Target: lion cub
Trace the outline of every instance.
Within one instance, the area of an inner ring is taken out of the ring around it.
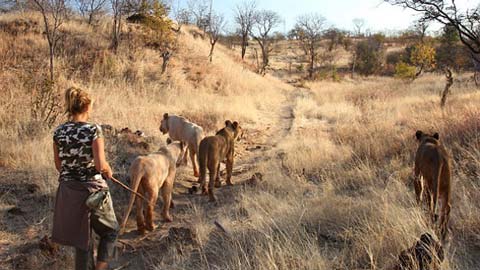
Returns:
[[[241,139],[242,129],[236,120],[232,123],[229,119],[225,123],[225,127],[218,131],[215,136],[210,136],[206,137],[200,142],[198,159],[199,157],[199,162],[200,176],[199,181],[201,184],[203,194],[209,193],[210,201],[216,201],[213,190],[214,184],[218,187],[221,185],[220,181],[219,172],[220,162],[226,162],[227,176],[226,181],[228,185],[232,185],[231,179],[234,159],[234,140]],[[209,173],[209,188],[206,184],[206,171],[208,167]]]
[[[436,222],[436,209],[439,198],[442,203],[440,225],[440,229],[442,240],[444,240],[446,236],[451,204],[450,206],[451,183],[451,159],[445,148],[440,142],[438,133],[431,135],[424,133],[420,130],[416,132],[416,137],[419,143],[419,146],[415,156],[414,181],[417,203],[422,202],[422,194],[425,190],[426,199],[430,212],[432,223]],[[423,185],[419,176],[423,176]]]
[[[186,145],[181,142],[175,142],[167,141],[168,145],[161,148],[158,152],[144,156],[137,157],[133,162],[130,168],[130,173],[131,185],[134,191],[136,191],[149,199],[148,203],[137,197],[132,193],[130,199],[129,204],[122,223],[121,230],[122,233],[135,200],[136,198],[136,211],[137,227],[140,234],[144,234],[146,229],[152,231],[155,227],[153,220],[153,212],[158,196],[160,188],[162,192],[163,206],[162,216],[166,222],[171,222],[172,218],[169,213],[169,209],[172,203],[172,194],[177,165],[181,163],[186,150]],[[146,223],[144,216],[143,207],[146,203]]]

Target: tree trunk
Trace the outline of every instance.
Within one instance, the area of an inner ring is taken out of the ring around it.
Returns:
[[[114,14],[114,19],[112,35],[112,48],[115,53],[116,53],[118,47],[118,43],[117,26],[117,18]]]
[[[209,61],[212,62],[213,57],[213,53],[216,42],[216,40],[212,42],[210,42],[211,46],[209,56]]]
[[[117,53],[117,51],[119,44],[119,38],[121,26],[121,14],[114,14],[113,32],[112,43],[112,48],[115,53]]]
[[[92,25],[93,21],[93,11],[89,13],[88,24],[91,25]]]
[[[442,108],[445,106],[447,97],[448,96],[450,87],[453,85],[453,78],[451,70],[449,68],[445,68],[444,73],[445,71],[446,80],[446,84],[442,94],[441,102],[440,104]]]
[[[269,64],[269,60],[267,44],[262,42],[259,42],[260,48],[261,46],[262,56],[262,62],[261,73],[262,75],[265,74],[266,68],[267,68]]]
[[[421,74],[423,72],[424,66],[425,65],[421,65],[420,68],[415,75],[414,79],[418,78]]]
[[[312,46],[310,49],[310,62],[309,73],[309,77],[312,81],[313,78],[314,70],[315,56],[314,49]]]
[[[258,52],[256,48],[253,48],[254,52],[254,58],[256,62],[257,72],[258,73],[260,73],[260,66],[258,56]]]
[[[49,50],[50,70],[50,81],[54,82],[54,46],[49,41]]]
[[[241,53],[241,57],[243,61],[246,53],[246,51],[248,40],[248,36],[242,36]]]
[[[161,74],[164,74],[166,70],[171,54],[171,53],[167,51],[167,52],[162,53],[162,61],[163,59]]]
[[[355,71],[356,63],[356,55],[354,52],[352,59],[352,64],[351,77],[353,80]]]

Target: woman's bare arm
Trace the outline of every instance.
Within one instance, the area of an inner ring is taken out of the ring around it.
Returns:
[[[113,174],[112,170],[105,157],[104,146],[104,139],[102,138],[98,138],[93,141],[92,146],[93,154],[94,158],[95,168],[100,172],[107,178],[111,178]]]
[[[62,171],[61,170],[61,161],[59,157],[59,153],[57,145],[56,145],[54,141],[53,144],[53,149],[54,157],[55,167],[58,172]]]

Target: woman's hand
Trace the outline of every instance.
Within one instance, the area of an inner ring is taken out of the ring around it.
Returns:
[[[106,168],[101,172],[104,177],[108,179],[111,179],[113,176],[113,172],[109,164],[107,162]]]

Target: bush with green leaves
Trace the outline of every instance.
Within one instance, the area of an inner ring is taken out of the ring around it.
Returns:
[[[353,64],[356,72],[363,75],[367,76],[379,73],[382,69],[384,62],[384,47],[383,43],[384,37],[381,35],[373,35],[373,36],[361,41],[356,44]]]
[[[396,78],[405,79],[411,79],[411,80],[415,79],[417,72],[417,71],[416,67],[408,64],[404,62],[401,61],[395,65],[395,76]]]
[[[443,29],[443,33],[439,38],[439,45],[436,49],[436,61],[438,67],[448,67],[452,68],[457,71],[469,69],[473,68],[473,64],[469,50],[462,43],[461,45],[460,39],[456,30],[453,26],[447,24]]]

